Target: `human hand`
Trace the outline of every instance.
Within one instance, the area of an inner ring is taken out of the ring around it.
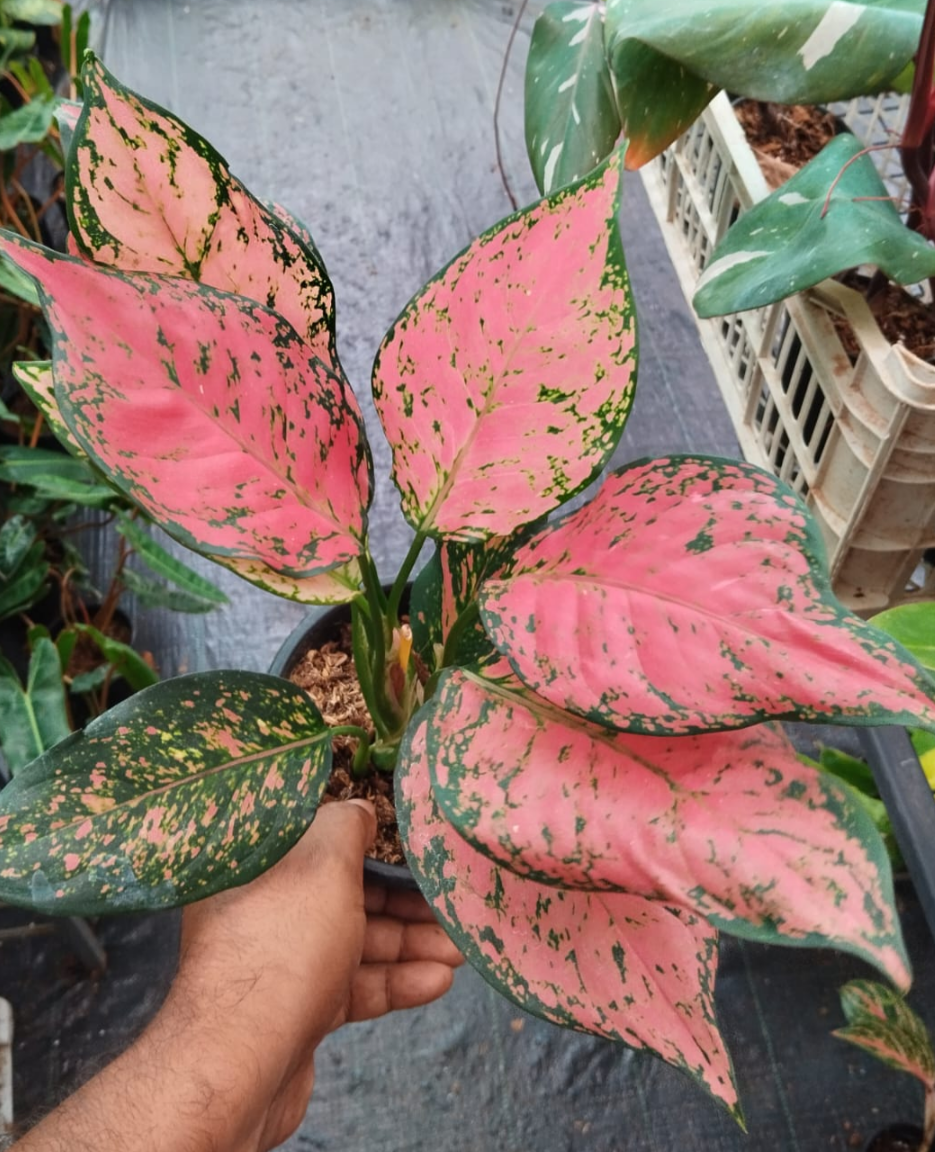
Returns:
[[[364,801],[325,804],[302,840],[275,866],[253,882],[188,907],[184,913],[179,971],[165,1010],[199,1015],[216,1039],[223,1036],[220,1051],[239,1051],[246,1037],[251,1039],[251,1098],[268,1091],[262,1116],[248,1126],[255,1135],[243,1147],[268,1149],[284,1141],[304,1117],[314,1082],[314,1050],[325,1035],[346,1022],[372,1019],[393,1010],[424,1005],[446,992],[462,959],[417,893],[362,887],[362,858],[375,833],[374,809]]]

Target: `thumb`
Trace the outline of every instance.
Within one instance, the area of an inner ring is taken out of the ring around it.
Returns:
[[[375,839],[377,827],[375,810],[372,804],[364,800],[354,800],[326,803],[319,808],[314,820],[298,846],[300,854],[305,857],[305,865],[315,867],[343,866],[359,877],[364,855]]]

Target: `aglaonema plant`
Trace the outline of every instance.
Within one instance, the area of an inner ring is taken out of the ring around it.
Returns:
[[[695,455],[642,461],[610,473],[588,505],[547,518],[600,474],[619,440],[633,398],[637,352],[635,321],[618,227],[622,156],[483,233],[419,291],[384,337],[373,367],[373,399],[393,453],[393,474],[415,541],[386,592],[368,547],[367,514],[374,482],[363,422],[336,352],[332,285],[307,229],[283,210],[254,199],[211,146],[170,114],[119,86],[92,57],[65,173],[73,252],[63,257],[7,233],[2,251],[36,282],[54,343],[42,396],[51,426],[178,540],[274,593],[300,602],[349,604],[355,662],[374,730],[341,729],[359,741],[355,763],[393,772],[407,859],[431,907],[471,961],[498,990],[545,1019],[647,1050],[685,1071],[739,1117],[736,1081],[713,1012],[719,930],[761,941],[840,947],[869,960],[904,989],[910,981],[885,850],[870,818],[848,789],[800,761],[772,719],[935,725],[932,682],[900,645],[844,611],[829,592],[819,538],[798,498],[779,481],[747,464]],[[0,898],[50,913],[96,913],[182,904],[249,880],[284,854],[311,821],[329,773],[333,735],[303,691],[275,677],[224,670],[181,677],[143,691],[26,766],[0,796]],[[400,601],[422,548],[431,540],[435,552],[410,590],[414,661]]]

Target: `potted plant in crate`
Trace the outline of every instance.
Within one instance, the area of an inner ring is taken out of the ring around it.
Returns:
[[[842,134],[805,170],[754,211],[737,218],[768,192],[722,93],[646,178],[684,289],[702,317],[729,314],[726,320],[701,320],[698,327],[747,456],[785,478],[806,497],[828,546],[835,588],[848,604],[867,613],[901,599],[925,548],[933,543],[932,372],[930,366],[884,339],[864,298],[840,284],[823,283],[814,294],[796,294],[840,270],[868,261],[904,284],[930,276],[935,260],[928,238],[935,10],[923,0],[874,4],[808,0],[791,13],[787,4],[726,0],[687,11],[678,3],[614,0],[604,5],[559,3],[548,6],[532,36],[526,90],[527,144],[539,187],[557,187],[607,154],[622,130],[630,138],[629,165],[646,165],[688,128],[721,88],[740,96],[783,103],[829,103],[905,85],[913,54],[918,60],[902,151],[913,203],[908,229],[902,225],[874,165],[854,136]],[[849,327],[855,361],[852,365],[837,329]]]
[[[879,966],[902,988],[909,982],[885,850],[871,821],[848,789],[801,763],[771,720],[785,717],[935,725],[931,681],[900,646],[841,608],[822,574],[820,542],[799,499],[771,475],[743,463],[693,456],[640,461],[609,475],[590,504],[547,523],[544,518],[598,476],[618,440],[632,401],[636,355],[634,317],[617,223],[622,156],[616,154],[586,178],[508,218],[474,241],[415,296],[383,340],[373,370],[373,399],[394,453],[394,478],[416,538],[386,592],[367,548],[367,512],[373,483],[362,419],[336,353],[332,286],[305,226],[252,197],[208,143],[165,111],[120,87],[92,57],[85,67],[85,102],[67,160],[67,199],[76,255],[62,256],[7,234],[2,251],[37,282],[54,341],[44,405],[96,467],[177,538],[259,585],[300,602],[350,604],[356,667],[373,728],[354,727],[358,766],[393,772],[408,860],[429,903],[473,963],[502,992],[544,1018],[646,1049],[682,1069],[738,1116],[737,1088],[712,1005],[719,929],[764,941],[843,947]],[[141,692],[27,766],[0,796],[0,897],[49,912],[103,912],[179,905],[248,880],[281,856],[309,824],[327,779],[334,735],[302,691],[276,677],[225,670],[181,677]],[[426,667],[407,659],[400,600],[421,548],[434,541],[431,573],[413,586],[410,613]]]

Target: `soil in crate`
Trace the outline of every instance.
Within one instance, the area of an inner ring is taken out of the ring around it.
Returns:
[[[752,101],[744,101],[734,106],[735,113],[771,189],[777,188],[817,155],[839,129],[839,122],[833,113],[808,105],[785,105]]]

